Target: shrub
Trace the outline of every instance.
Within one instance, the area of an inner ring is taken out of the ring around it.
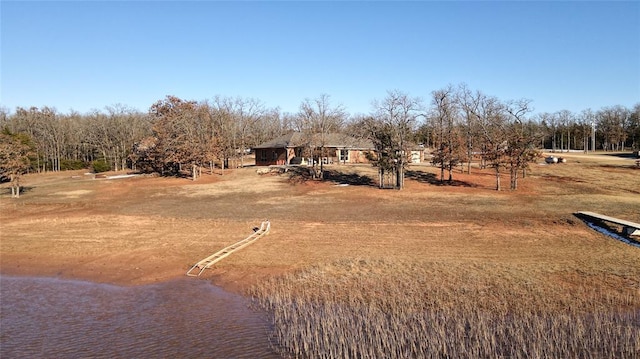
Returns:
[[[61,159],[60,166],[61,170],[77,170],[82,169],[87,167],[86,163],[84,161],[78,160],[63,159],[62,161]]]
[[[92,166],[94,174],[95,173],[99,173],[109,171],[111,168],[109,164],[106,161],[102,160],[97,160],[92,162]]]

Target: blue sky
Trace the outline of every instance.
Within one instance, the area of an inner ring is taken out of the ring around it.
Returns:
[[[145,111],[155,102],[170,94],[189,100],[206,100],[218,95],[259,98],[267,107],[278,107],[287,112],[296,112],[302,100],[329,93],[332,103],[341,104],[351,113],[369,113],[372,100],[384,98],[387,91],[396,89],[428,100],[430,92],[458,82],[504,100],[524,98],[531,99],[536,112],[551,112],[566,109],[576,112],[618,104],[630,107],[640,101],[640,2],[523,1],[515,2],[398,2],[338,2],[98,1],[0,1],[1,26],[0,104],[12,111],[17,107],[50,106],[66,113],[73,109],[82,113],[120,103]]]

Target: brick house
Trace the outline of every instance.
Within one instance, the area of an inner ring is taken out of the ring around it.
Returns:
[[[306,164],[311,163],[311,158],[305,158],[308,154],[310,148],[317,148],[321,147],[322,139],[320,134],[309,136],[305,136],[299,132],[292,132],[254,147],[256,163],[257,166]],[[368,163],[366,152],[374,152],[374,144],[367,140],[361,140],[345,134],[333,133],[324,135],[324,145],[325,151],[324,156],[315,159],[323,161],[326,164],[341,164]]]
[[[255,161],[257,166],[282,165],[288,165],[296,163],[296,159],[302,159],[302,152],[305,142],[302,137],[302,134],[298,132],[292,132],[271,140],[254,147],[253,148],[255,155]]]

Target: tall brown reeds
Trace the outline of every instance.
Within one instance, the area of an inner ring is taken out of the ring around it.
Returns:
[[[276,349],[286,357],[305,358],[640,358],[640,285],[637,281],[632,287],[610,290],[591,285],[587,280],[569,285],[547,279],[545,273],[532,274],[517,268],[489,264],[473,265],[426,263],[404,263],[393,261],[358,259],[319,266],[271,280],[252,288],[251,293],[257,304],[270,312],[272,336]]]

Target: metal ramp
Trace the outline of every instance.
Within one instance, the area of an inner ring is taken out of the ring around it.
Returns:
[[[260,227],[252,234],[243,240],[242,240],[219,251],[195,264],[186,274],[188,276],[200,276],[204,271],[204,270],[209,268],[216,263],[228,256],[232,253],[241,249],[247,246],[268,233],[270,229],[270,221],[267,220],[261,223]]]

